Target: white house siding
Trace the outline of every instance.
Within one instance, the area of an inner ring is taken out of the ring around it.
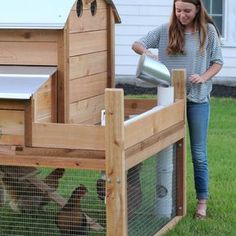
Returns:
[[[114,0],[114,2],[121,18],[122,23],[116,26],[116,43],[115,47],[116,51],[116,77],[125,76],[134,76],[135,74],[139,56],[134,53],[131,48],[132,43],[150,30],[163,23],[168,21],[172,10],[172,0],[122,0]],[[224,67],[218,75],[216,81],[223,77],[225,79],[235,80],[235,86],[236,84],[236,9],[236,0],[225,0],[225,36],[222,40],[223,45]]]

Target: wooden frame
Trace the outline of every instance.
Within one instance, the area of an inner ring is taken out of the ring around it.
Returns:
[[[185,70],[174,70],[172,73],[172,83],[175,88],[175,103],[161,110],[148,110],[155,106],[155,102],[150,100],[128,99],[124,99],[123,89],[105,89],[106,126],[94,125],[47,123],[38,123],[27,121],[32,128],[31,133],[28,131],[28,143],[32,144],[32,147],[26,147],[0,146],[0,165],[32,166],[35,167],[57,167],[81,169],[101,170],[105,170],[107,178],[106,191],[106,195],[107,203],[106,207],[107,217],[107,235],[122,236],[128,235],[127,214],[127,184],[126,173],[129,169],[172,144],[177,143],[177,214],[175,218],[158,232],[156,235],[161,235],[176,224],[186,213],[185,172],[185,88]],[[125,115],[135,114],[140,113],[133,121],[124,121]]]

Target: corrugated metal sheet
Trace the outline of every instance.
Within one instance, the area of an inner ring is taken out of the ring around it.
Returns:
[[[23,29],[27,28],[50,29],[63,29],[69,15],[71,9],[76,0],[0,0],[0,28],[8,28],[19,29],[23,28]]]

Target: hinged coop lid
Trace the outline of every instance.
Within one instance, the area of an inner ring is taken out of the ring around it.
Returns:
[[[76,1],[77,0],[10,0],[4,1],[2,0],[0,4],[0,28],[24,28],[55,29],[62,29],[66,22],[69,15],[71,9]]]
[[[63,29],[66,23],[68,17],[73,6],[76,2],[76,0],[7,0],[3,1],[0,2],[0,28],[15,29]],[[120,18],[118,14],[114,4],[112,0],[104,0],[107,4],[111,5],[117,23],[120,22]]]
[[[24,66],[0,66],[0,98],[7,99],[29,99],[49,78],[52,75],[57,71],[57,67]]]

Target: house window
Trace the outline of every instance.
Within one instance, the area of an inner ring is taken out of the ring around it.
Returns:
[[[224,0],[203,0],[203,3],[207,10],[209,14],[213,19],[217,26],[221,34],[221,36],[224,36]]]

